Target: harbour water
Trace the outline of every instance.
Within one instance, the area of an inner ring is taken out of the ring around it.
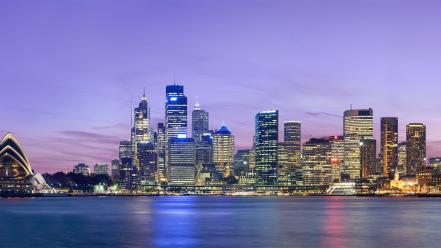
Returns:
[[[176,196],[172,197],[90,197],[42,198],[18,198],[0,199],[0,247],[202,247],[439,247],[441,243],[441,198],[417,198],[303,197],[211,197]]]

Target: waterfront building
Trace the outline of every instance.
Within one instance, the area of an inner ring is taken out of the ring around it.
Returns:
[[[344,154],[344,170],[348,177],[353,180],[360,178],[361,163],[360,144],[363,139],[373,139],[373,111],[370,107],[369,109],[351,109],[344,112],[343,126],[344,132],[345,147]]]
[[[120,171],[120,188],[124,190],[130,190],[132,187],[132,153],[132,145],[131,141],[120,141],[119,148]]]
[[[199,103],[197,101],[192,112],[192,136],[196,143],[202,140],[202,136],[207,133],[209,132],[209,113],[201,108]]]
[[[344,159],[344,137],[342,136],[331,136],[330,135],[329,140],[331,147],[330,158],[331,168],[332,180],[330,180],[334,183],[342,181],[341,180],[341,175],[343,171]]]
[[[437,168],[441,169],[441,157],[431,157],[433,158],[429,158],[428,163],[429,161],[429,166],[433,168]]]
[[[332,176],[331,153],[331,142],[327,139],[323,139],[311,138],[309,141],[303,144],[302,155],[303,180],[303,184],[307,186],[317,186],[330,185],[332,182]]]
[[[167,178],[166,173],[167,172],[165,163],[166,159],[165,157],[166,143],[166,129],[164,123],[158,123],[157,126],[157,140],[156,144],[157,158],[157,163],[158,183],[165,183],[167,182]]]
[[[425,162],[426,164],[426,126],[421,123],[411,123],[406,126],[406,164],[407,162],[406,170],[407,174],[415,174],[419,170],[421,170],[426,167]]]
[[[278,185],[283,186],[290,186],[291,184],[291,176],[292,174],[295,170],[294,166],[290,163],[290,155],[293,155],[288,151],[289,149],[289,145],[285,142],[279,142],[278,145],[278,152],[277,159],[278,163],[277,174]]]
[[[382,175],[388,177],[392,177],[393,172],[398,165],[398,117],[382,117],[381,120],[381,153],[380,151],[382,162]]]
[[[255,155],[256,167],[255,171],[257,176],[257,185],[275,185],[277,182],[277,172],[278,158],[277,154],[278,150],[278,111],[276,110],[274,111],[265,111],[257,113],[255,119],[256,126],[255,137]]]
[[[405,175],[406,173],[406,164],[407,166],[406,159],[406,142],[400,142],[398,146],[398,164],[397,168],[399,172],[399,174]]]
[[[141,171],[143,170],[142,165],[138,159],[139,158],[138,151],[139,143],[154,143],[154,136],[153,131],[150,126],[150,110],[145,91],[142,96],[138,106],[133,111],[133,122],[131,138],[132,138],[133,160],[133,165],[136,166],[136,170]]]
[[[169,144],[168,144],[170,139],[180,137],[187,137],[187,98],[184,94],[184,86],[175,84],[166,86],[165,120],[165,159],[166,159],[165,163],[167,178],[170,179],[170,164],[168,161],[169,156],[168,152]]]
[[[89,166],[84,163],[80,163],[76,165],[75,165],[73,169],[73,173],[76,174],[81,174],[85,176],[89,176],[91,173],[90,174],[90,170]]]
[[[243,175],[248,171],[249,171],[250,156],[251,150],[249,149],[240,149],[242,150],[238,150],[234,156],[234,163],[235,175],[239,176]]]
[[[196,163],[197,173],[200,173],[204,165],[212,164],[213,162],[213,138],[211,134],[212,133],[206,133],[201,136],[199,141],[195,141],[196,157]]]
[[[234,168],[232,168],[234,165],[234,148],[235,146],[234,141],[234,137],[231,132],[225,124],[226,123],[222,123],[220,127],[214,131],[213,136],[213,162],[215,165],[218,172],[222,173],[224,177],[228,177],[228,176],[232,175]]]
[[[41,175],[33,171],[30,164],[30,160],[19,142],[11,133],[7,133],[1,141],[0,144],[0,195],[5,196],[23,195],[32,193],[36,190],[41,190],[50,189]]]
[[[149,142],[138,142],[137,145],[137,160],[140,166],[141,170],[139,173],[139,180],[140,186],[149,186],[154,185],[157,181],[157,155],[156,148],[154,144]]]
[[[169,185],[187,185],[191,186],[195,185],[196,169],[196,160],[195,143],[193,138],[185,138],[185,136],[180,136],[175,138],[171,138],[168,143],[168,158],[170,171],[168,175],[168,179]]]
[[[106,175],[110,174],[108,172],[108,164],[95,164],[94,167],[94,175]]]
[[[378,172],[376,152],[376,140],[372,139],[363,139],[361,140],[360,149],[360,157],[361,169],[360,173],[361,173],[360,177],[363,178],[367,178],[379,174]]]
[[[115,179],[119,179],[120,169],[120,163],[119,159],[115,159],[111,161],[111,176],[115,181]]]
[[[284,145],[286,149],[287,155],[287,162],[288,168],[292,171],[301,166],[301,122],[297,121],[288,121],[284,123]]]

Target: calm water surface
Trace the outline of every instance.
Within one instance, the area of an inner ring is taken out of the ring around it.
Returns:
[[[305,198],[279,197],[187,197],[159,197],[119,198],[111,197],[11,199],[0,199],[0,247],[441,247],[441,198],[374,198],[330,197]]]

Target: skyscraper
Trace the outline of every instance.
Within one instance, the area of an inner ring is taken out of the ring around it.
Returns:
[[[382,171],[383,176],[387,176],[391,178],[395,169],[398,165],[398,118],[394,117],[381,117],[381,157],[383,166]]]
[[[301,123],[297,121],[288,121],[284,123],[284,142],[279,142],[279,159],[278,157],[279,163],[278,174],[281,184],[286,185],[290,185],[297,170],[301,169]]]
[[[317,186],[328,185],[332,183],[332,177],[331,154],[331,142],[327,139],[321,139],[311,138],[308,142],[304,143],[302,152],[302,156],[303,178],[303,184],[309,186]]]
[[[378,171],[376,161],[377,161],[376,154],[376,140],[372,139],[363,139],[361,140],[360,149],[360,157],[361,169],[360,173],[362,178],[365,178],[378,174]]]
[[[277,182],[277,172],[278,158],[277,154],[278,150],[278,111],[276,110],[274,111],[265,111],[257,113],[255,119],[256,126],[255,137],[255,157],[257,180],[257,184],[262,185],[275,185]]]
[[[137,145],[137,160],[139,164],[141,169],[140,174],[140,183],[143,185],[154,185],[157,181],[157,155],[156,148],[154,144],[149,142],[138,142]]]
[[[226,123],[222,123],[218,129],[214,131],[213,136],[213,163],[215,164],[217,171],[221,173],[226,177],[233,174],[232,168],[234,165],[234,137],[231,132],[225,124]]]
[[[168,181],[170,185],[188,185],[190,186],[195,185],[196,169],[195,165],[196,161],[195,143],[193,138],[185,138],[178,137],[174,138],[171,138],[168,143],[168,156],[169,166]]]
[[[138,161],[137,149],[137,145],[139,142],[150,143],[154,142],[153,132],[150,126],[150,109],[147,100],[147,98],[144,91],[143,97],[142,96],[138,106],[133,111],[133,116],[132,139],[132,147],[134,155],[134,164],[138,170],[142,170]]]
[[[361,163],[360,148],[361,141],[364,139],[373,139],[373,111],[370,107],[369,109],[354,109],[348,110],[344,112],[344,127],[343,125],[344,133],[345,146],[344,157],[344,170],[347,175],[352,179],[358,179],[360,176]]]
[[[166,170],[165,162],[166,160],[165,156],[166,144],[166,129],[164,123],[158,123],[157,126],[157,140],[156,144],[157,158],[157,165],[158,181],[159,183],[163,183],[167,181]]]
[[[194,138],[195,142],[201,141],[203,135],[209,131],[209,113],[201,108],[198,102],[197,101],[192,112],[192,137]]]
[[[332,182],[340,182],[341,180],[341,175],[343,171],[344,161],[344,137],[342,136],[331,136],[330,135],[329,140],[331,146],[330,159],[332,174]]]
[[[119,147],[120,172],[120,185],[121,189],[128,190],[132,189],[131,188],[132,159],[132,145],[131,141],[121,141]]]
[[[406,164],[407,162],[406,170],[407,174],[414,174],[425,167],[426,151],[426,126],[421,123],[411,123],[406,126]]]
[[[181,137],[186,137],[187,133],[187,98],[184,94],[184,86],[174,84],[166,86],[166,93],[165,116],[165,156],[166,174],[170,174],[170,164],[168,160],[170,157],[168,153],[170,148],[169,144],[169,140],[173,138]],[[167,175],[168,179],[170,180],[170,175]]]
[[[406,158],[406,142],[400,142],[398,146],[398,168],[399,174],[406,174],[406,165],[407,167]]]

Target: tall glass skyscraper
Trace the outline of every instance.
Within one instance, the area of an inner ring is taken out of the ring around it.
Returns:
[[[380,154],[382,161],[383,166],[382,171],[383,176],[387,176],[392,178],[394,171],[398,165],[398,117],[382,117],[381,120],[381,154]]]
[[[168,156],[169,166],[168,181],[170,185],[187,185],[191,186],[195,185],[196,169],[196,158],[195,143],[193,138],[182,138],[178,137],[176,138],[171,138],[168,143]]]
[[[159,183],[163,183],[167,181],[166,170],[165,161],[166,161],[165,157],[166,141],[165,143],[166,135],[166,131],[164,123],[158,123],[157,128],[157,140],[156,145],[157,155],[158,181]]]
[[[201,141],[203,135],[209,131],[209,113],[201,108],[199,103],[197,101],[192,112],[192,136],[196,143],[197,142]]]
[[[166,86],[166,93],[165,116],[165,147],[166,169],[168,176],[167,176],[170,181],[170,166],[169,159],[170,157],[168,153],[170,148],[169,144],[169,140],[173,138],[181,138],[186,137],[187,133],[187,98],[184,94],[184,86],[175,84]]]
[[[360,155],[361,141],[365,139],[373,139],[373,111],[370,107],[369,109],[353,109],[345,111],[344,114],[343,124],[345,148],[344,153],[344,169],[345,173],[352,179],[356,179],[360,178],[361,166],[361,157]]]
[[[130,190],[132,186],[131,184],[132,160],[132,145],[131,141],[121,141],[119,145],[119,149],[120,171],[120,185],[121,189],[128,190]]]
[[[277,182],[278,149],[278,111],[276,110],[274,111],[265,111],[257,113],[255,119],[255,123],[256,127],[255,132],[255,154],[256,166],[255,170],[257,175],[257,184],[262,185],[275,185]]]
[[[426,166],[426,126],[421,123],[411,123],[406,126],[406,160],[407,166],[406,170],[407,174],[414,174]]]

